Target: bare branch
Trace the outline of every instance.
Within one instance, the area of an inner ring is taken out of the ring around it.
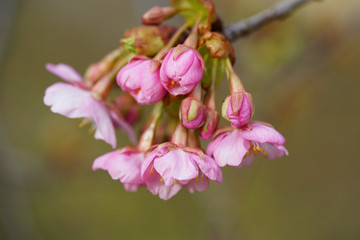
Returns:
[[[310,2],[317,1],[319,0],[287,0],[289,1],[284,1],[277,4],[271,8],[263,11],[255,15],[244,20],[242,20],[236,23],[231,25],[224,29],[224,34],[229,41],[233,41],[240,37],[246,36],[261,27],[275,20],[280,20],[288,16],[297,9],[301,6]]]

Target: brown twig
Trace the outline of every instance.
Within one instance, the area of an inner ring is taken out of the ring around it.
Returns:
[[[240,37],[246,36],[247,35],[267,24],[275,20],[280,20],[288,16],[297,9],[301,6],[310,2],[317,1],[319,0],[290,0],[284,1],[279,3],[274,6],[259,13],[255,15],[231,25],[224,29],[224,34],[229,41],[233,41]]]

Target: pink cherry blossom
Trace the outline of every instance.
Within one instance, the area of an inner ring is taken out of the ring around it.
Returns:
[[[141,176],[141,165],[144,159],[144,154],[131,147],[129,148],[126,147],[122,149],[110,152],[99,157],[94,161],[92,168],[94,170],[98,169],[107,170],[112,179],[117,180],[123,183],[126,190],[133,192],[138,190],[144,183]]]
[[[116,147],[116,138],[114,124],[121,127],[130,137],[134,141],[136,141],[135,135],[130,125],[123,120],[114,112],[108,109],[103,101],[96,98],[92,92],[86,87],[80,74],[76,72],[73,68],[65,64],[52,65],[54,64],[47,64],[46,69],[69,83],[56,83],[47,88],[45,92],[44,101],[45,105],[50,106],[52,112],[60,114],[69,118],[85,118],[84,123],[91,122],[93,123],[92,129],[96,129],[94,138],[103,140],[114,148]]]
[[[144,181],[147,187],[154,195],[158,194],[160,198],[166,200],[171,198],[180,190],[182,186],[186,187],[190,192],[199,191],[203,191],[208,187],[210,179],[220,183],[222,182],[222,174],[220,169],[212,158],[202,153],[201,149],[182,148],[171,142],[167,142],[156,147],[145,159],[142,165],[141,172]]]
[[[278,132],[268,124],[259,122],[252,122],[239,128],[230,127],[226,127],[218,130],[216,137],[208,144],[207,153],[209,156],[213,156],[217,164],[221,167],[226,165],[235,166],[250,165],[259,152],[270,159],[274,159],[283,156],[284,154],[288,155],[287,149],[283,146],[285,142],[285,138]]]
[[[162,86],[160,81],[159,70],[159,66],[156,62],[149,59],[145,58],[136,57],[131,60],[126,66],[121,69],[117,75],[117,83],[124,91],[128,91],[135,99],[139,104],[145,104],[149,105],[160,101],[164,97],[167,92]]]
[[[164,59],[160,69],[160,74],[161,82],[164,88],[171,94],[175,96],[178,95],[182,95],[190,93],[200,81],[202,79],[204,66],[204,61],[199,53],[195,50],[184,45],[181,44],[176,47],[171,49],[167,54]]]
[[[184,99],[183,99],[180,106],[180,111],[179,115],[181,122],[186,128],[190,129],[194,129],[198,128],[202,126],[205,120],[206,116],[206,108],[201,101],[200,101],[193,97],[188,97]]]
[[[238,93],[234,93],[227,97],[224,102],[223,105],[223,117],[230,121],[231,125],[235,127],[240,127],[244,125],[249,121],[253,114],[254,108],[254,107],[251,94],[250,94],[246,92],[242,92]]]

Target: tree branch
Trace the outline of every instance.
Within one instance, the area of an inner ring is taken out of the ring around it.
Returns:
[[[271,8],[263,11],[253,16],[246,19],[240,21],[225,28],[223,32],[229,41],[233,41],[240,37],[246,36],[247,35],[267,24],[275,20],[281,20],[289,16],[293,12],[301,6],[310,2],[317,1],[319,0],[287,0],[289,1],[284,1],[277,4]]]

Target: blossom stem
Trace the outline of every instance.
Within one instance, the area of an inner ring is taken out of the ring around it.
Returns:
[[[160,60],[163,54],[169,50],[175,45],[182,34],[187,28],[191,26],[191,22],[189,21],[187,21],[175,32],[167,44],[163,49],[159,51],[153,59],[156,60]]]
[[[244,91],[244,87],[240,78],[235,72],[232,66],[230,59],[228,59],[230,58],[226,59],[226,72],[229,83],[230,93],[233,93],[240,92]]]
[[[201,148],[200,140],[199,138],[199,134],[196,133],[196,130],[192,129],[189,129],[188,134],[188,146],[191,147],[197,148]]]
[[[219,60],[217,58],[213,58],[215,59],[212,59],[213,63],[211,75],[211,81],[209,89],[207,91],[205,98],[205,105],[210,109],[216,109],[215,89],[216,77],[217,73],[218,63]]]
[[[198,100],[201,101],[202,90],[201,85],[199,82],[194,89],[189,95],[189,97],[193,97]]]
[[[187,135],[187,129],[179,122],[172,136],[171,141],[172,142],[176,144],[181,147],[184,147],[186,145]]]
[[[193,26],[190,34],[184,42],[184,46],[185,45],[194,49],[198,48],[197,47],[198,41],[198,29],[199,23],[201,18],[198,18]]]
[[[88,86],[92,86],[103,76],[109,71],[111,70],[111,69],[118,60],[119,59],[125,55],[126,55],[127,51],[125,48],[121,47],[115,49],[103,57],[100,61],[90,65],[86,70],[85,73],[85,79],[86,83]],[[94,68],[96,69],[94,74]]]
[[[163,110],[163,104],[162,102],[158,102],[154,107],[153,109],[146,128],[142,135],[141,135],[139,143],[137,147],[140,151],[144,152],[146,151],[152,146],[155,134],[156,126],[158,125],[159,121],[161,118]]]
[[[133,56],[132,52],[127,54],[127,55],[122,58],[118,61],[117,62],[111,71],[105,75],[96,83],[92,89],[92,91],[98,95],[101,99],[106,99],[114,83],[113,79],[114,80],[117,74],[121,68],[127,64],[129,58]]]

